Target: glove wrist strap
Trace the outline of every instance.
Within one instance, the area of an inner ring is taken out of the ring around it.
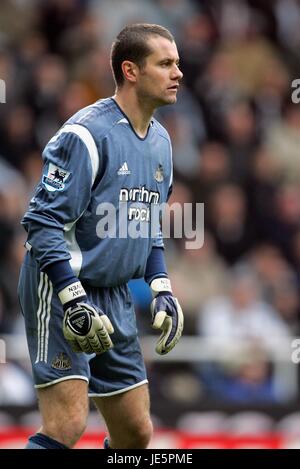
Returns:
[[[86,297],[86,293],[80,281],[78,281],[72,283],[59,292],[58,295],[60,300],[63,305],[74,302],[76,300],[80,300],[84,297]]]
[[[152,281],[150,285],[153,297],[156,297],[159,293],[164,292],[168,292],[172,293],[171,283],[169,279],[167,278],[161,277],[163,278],[157,278]]]

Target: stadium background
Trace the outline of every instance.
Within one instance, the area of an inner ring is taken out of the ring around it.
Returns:
[[[0,78],[6,82],[6,102],[0,105],[0,338],[5,341],[7,362],[0,364],[0,448],[23,446],[27,434],[38,428],[39,422],[24,335],[24,327],[16,295],[19,268],[24,254],[24,234],[19,224],[41,169],[41,149],[67,118],[80,108],[114,92],[109,64],[109,48],[114,37],[125,24],[139,21],[159,23],[169,28],[176,38],[184,77],[177,105],[159,110],[157,116],[170,133],[174,151],[175,186],[171,202],[200,202],[205,204],[205,244],[201,250],[184,250],[184,240],[167,240],[167,259],[174,290],[182,305],[186,319],[186,335],[169,356],[160,358],[153,353],[154,343],[148,310],[149,292],[143,281],[134,281],[131,286],[136,304],[140,332],[149,372],[153,418],[157,430],[152,443],[152,447],[300,447],[300,419],[298,366],[291,361],[292,341],[299,334],[300,230],[300,105],[291,103],[292,81],[300,76],[300,2],[295,0],[17,0],[0,0]],[[79,446],[100,447],[100,433],[105,430],[92,408],[87,433]]]

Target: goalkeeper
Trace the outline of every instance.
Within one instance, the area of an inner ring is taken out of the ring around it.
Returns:
[[[173,294],[164,259],[164,245],[160,230],[153,237],[151,227],[152,209],[167,201],[172,189],[172,159],[169,135],[153,116],[155,109],[161,106],[175,103],[179,84],[182,77],[176,45],[169,31],[159,25],[137,24],[123,28],[111,49],[111,64],[116,86],[116,95],[96,102],[72,116],[48,143],[43,152],[43,172],[22,223],[27,232],[26,255],[21,269],[18,293],[25,320],[27,339],[43,425],[38,433],[30,437],[26,447],[35,449],[72,448],[84,432],[88,413],[88,396],[92,397],[105,420],[109,434],[105,446],[113,448],[146,448],[152,435],[148,385],[145,367],[137,335],[135,312],[127,284],[130,279],[144,277],[149,284],[153,294],[151,307],[153,327],[161,332],[155,349],[160,355],[170,352],[180,338],[183,328],[183,313]],[[107,211],[116,215],[112,230],[108,232],[103,228],[113,220]],[[137,227],[143,235],[136,237]]]

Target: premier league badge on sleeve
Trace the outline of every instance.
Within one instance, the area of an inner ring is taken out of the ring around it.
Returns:
[[[161,164],[159,164],[155,172],[155,180],[158,182],[163,182],[164,178],[164,174],[163,167]]]
[[[64,170],[64,169],[60,168],[52,163],[49,163],[48,169],[46,174],[43,175],[42,181],[48,191],[52,192],[58,190],[58,191],[62,191],[65,187],[65,183],[70,174],[71,173]]]

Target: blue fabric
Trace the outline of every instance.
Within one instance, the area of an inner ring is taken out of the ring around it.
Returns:
[[[26,445],[24,449],[37,450],[42,450],[46,449],[45,447],[38,444],[33,441],[31,441],[30,438]]]
[[[105,437],[103,443],[103,448],[106,449],[110,449],[110,447],[109,438],[107,437]]]
[[[28,443],[26,447],[26,449],[69,449],[68,447],[61,443],[55,440],[50,437],[40,433],[36,433],[36,434],[30,437]]]
[[[164,254],[164,249],[162,248],[153,247],[149,256],[146,267],[145,276],[145,280],[149,285],[153,279],[161,277],[168,277]]]
[[[65,287],[79,280],[75,277],[72,269],[68,260],[63,260],[51,264],[47,266],[44,270],[47,274],[57,292],[61,291]]]
[[[134,386],[147,379],[145,367],[137,334],[137,328],[135,314],[132,299],[127,285],[110,288],[101,288],[93,287],[83,284],[87,295],[88,301],[97,306],[108,316],[114,327],[114,333],[111,337],[115,347],[100,355],[73,352],[69,344],[64,337],[62,327],[64,312],[60,301],[56,293],[52,292],[45,274],[40,273],[29,252],[21,269],[18,293],[22,310],[24,311],[25,323],[34,381],[35,385],[42,385],[60,379],[67,379],[73,376],[89,382],[89,389],[91,393],[104,395]]]
[[[133,130],[131,125],[113,99],[107,98],[79,111],[66,122],[68,131],[59,133],[49,141],[43,152],[44,167],[42,176],[22,222],[28,234],[27,242],[39,267],[43,271],[52,263],[70,259],[73,272],[81,281],[96,287],[112,287],[127,283],[130,279],[144,277],[148,258],[153,246],[163,247],[163,239],[159,224],[152,226],[150,222],[155,218],[152,214],[158,212],[161,205],[167,201],[172,179],[172,160],[170,139],[166,130],[154,119],[145,138],[141,140]],[[74,132],[78,127],[84,132],[89,132],[89,141],[95,144],[96,151],[91,153],[81,137]],[[108,217],[106,208],[109,202],[113,212]],[[99,160],[99,170],[95,175],[93,169]],[[111,230],[109,234],[107,224]]]
[[[147,311],[152,300],[152,296],[151,291],[148,284],[142,277],[141,279],[137,279],[131,280],[128,284],[134,303],[136,306],[142,309],[147,309]]]

